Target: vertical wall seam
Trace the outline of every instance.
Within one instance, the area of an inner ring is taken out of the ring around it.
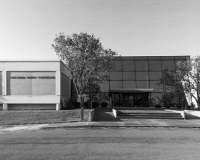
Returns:
[[[134,61],[133,59],[135,70],[135,85],[137,89],[137,83],[136,80],[137,82],[136,72],[137,68],[136,70],[135,58],[134,56]]]
[[[61,95],[61,71],[56,71],[56,95],[59,96]]]
[[[160,55],[161,66],[162,76],[163,79],[163,62],[162,62],[163,60]],[[165,100],[165,95],[164,86],[163,84],[163,90],[164,98]]]
[[[121,66],[122,78],[122,90],[124,88],[123,85],[123,79],[124,81],[123,76],[123,66],[122,61],[122,57],[120,55],[121,59]]]
[[[4,70],[2,75],[3,85],[3,95],[7,95],[7,72],[8,71]]]
[[[150,80],[149,67],[149,60],[147,55],[147,66],[148,78],[148,88],[150,88]]]

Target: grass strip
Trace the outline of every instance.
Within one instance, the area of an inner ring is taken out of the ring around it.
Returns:
[[[61,110],[57,111],[53,110],[49,110],[25,111],[0,111],[0,125],[15,125],[34,124],[45,124],[58,123],[62,123],[74,121],[80,121],[80,109],[75,109],[71,110]],[[84,109],[84,121],[88,121],[89,111],[91,109]]]

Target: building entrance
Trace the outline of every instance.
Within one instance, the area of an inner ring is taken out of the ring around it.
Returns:
[[[113,96],[113,107],[149,107],[149,94],[151,93],[114,93]]]

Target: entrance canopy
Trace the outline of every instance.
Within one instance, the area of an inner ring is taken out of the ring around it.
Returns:
[[[155,90],[152,88],[113,88],[109,90],[111,91],[109,92],[118,93],[132,93],[147,92],[152,92]]]

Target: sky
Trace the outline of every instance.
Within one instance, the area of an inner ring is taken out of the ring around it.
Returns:
[[[189,55],[194,56],[200,54],[200,0],[0,0],[0,60],[58,60],[58,57],[51,46],[56,36],[61,32],[67,35],[74,33],[86,32],[100,38],[100,41],[104,48],[110,48],[121,56],[148,55],[159,55],[163,56],[174,55]]]

